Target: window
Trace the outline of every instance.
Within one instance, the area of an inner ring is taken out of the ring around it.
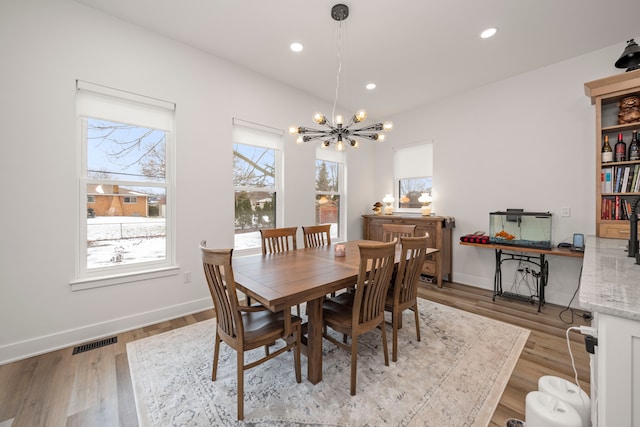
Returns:
[[[331,237],[335,239],[343,235],[345,231],[341,230],[341,226],[345,221],[342,220],[345,214],[340,206],[345,206],[343,197],[344,189],[343,181],[344,171],[344,155],[343,153],[318,147],[316,153],[316,195],[315,200],[316,224],[331,224]]]
[[[401,147],[397,147],[394,152],[394,171],[396,183],[396,197],[399,209],[419,209],[422,205],[418,200],[422,193],[428,193],[432,196],[432,172],[433,154],[432,143],[428,142]]]
[[[281,150],[283,135],[282,131],[246,122],[238,119],[234,119],[232,136],[233,142],[233,182],[235,197],[235,218],[234,249],[239,250],[247,250],[261,248],[260,228],[274,228],[282,224],[280,200],[280,180]]]
[[[82,81],[77,81],[77,106],[82,152],[82,162],[80,174],[80,210],[86,214],[81,215],[77,278],[73,284],[110,279],[175,268],[173,241],[173,192],[173,138],[174,104]]]

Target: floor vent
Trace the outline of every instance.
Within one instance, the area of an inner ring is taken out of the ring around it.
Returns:
[[[86,344],[74,347],[73,351],[73,355],[106,346],[112,344],[117,343],[117,337],[113,337],[105,339]]]

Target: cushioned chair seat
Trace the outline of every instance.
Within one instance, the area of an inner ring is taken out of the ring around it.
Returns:
[[[245,347],[248,346],[252,348],[273,342],[284,334],[284,314],[281,312],[276,313],[266,310],[255,312],[246,312],[242,313],[243,324],[244,328]],[[302,322],[298,316],[291,315],[291,323]]]

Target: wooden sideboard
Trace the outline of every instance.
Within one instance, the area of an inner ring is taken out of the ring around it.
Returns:
[[[406,214],[395,214],[391,215],[362,215],[363,221],[363,238],[369,240],[375,240],[382,241],[382,224],[388,223],[416,225],[416,236],[422,236],[426,231],[429,235],[428,244],[429,247],[439,249],[439,251],[431,255],[425,260],[422,273],[427,275],[436,277],[438,287],[442,287],[443,276],[447,276],[447,281],[452,281],[451,275],[452,269],[452,236],[453,218],[438,216],[426,216]]]

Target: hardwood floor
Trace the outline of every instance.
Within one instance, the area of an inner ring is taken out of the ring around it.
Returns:
[[[441,289],[431,285],[422,285],[419,290],[419,296],[430,300],[532,330],[530,335],[492,419],[490,426],[504,427],[508,418],[525,419],[525,398],[527,393],[537,389],[537,380],[544,375],[553,375],[575,382],[575,378],[567,345],[566,334],[567,327],[590,324],[582,317],[583,311],[574,310],[573,324],[568,324],[560,319],[560,313],[566,308],[548,304],[542,307],[542,313],[537,313],[537,307],[523,302],[499,298],[494,303],[491,291],[446,282]],[[589,356],[585,349],[583,336],[572,330],[569,334],[571,347],[580,384],[584,391],[589,395],[589,381],[590,377]],[[562,319],[569,322],[572,316],[571,311],[567,311],[562,314]]]
[[[0,427],[19,426],[138,426],[137,418],[126,352],[126,343],[213,317],[214,311],[210,310],[117,335],[117,343],[72,356],[72,347],[0,366]],[[421,285],[418,295],[433,301],[530,329],[531,334],[497,408],[490,425],[503,427],[507,418],[524,419],[525,397],[528,392],[537,389],[537,379],[543,375],[553,375],[575,381],[564,333],[568,327],[588,323],[581,317],[582,311],[576,311],[573,325],[564,323],[558,316],[564,308],[548,304],[538,314],[536,307],[522,302],[498,299],[493,303],[491,291],[446,282],[442,289],[432,285]],[[589,393],[589,358],[584,349],[583,336],[571,331],[570,340],[581,387]],[[564,312],[563,319],[571,319],[571,312]]]

